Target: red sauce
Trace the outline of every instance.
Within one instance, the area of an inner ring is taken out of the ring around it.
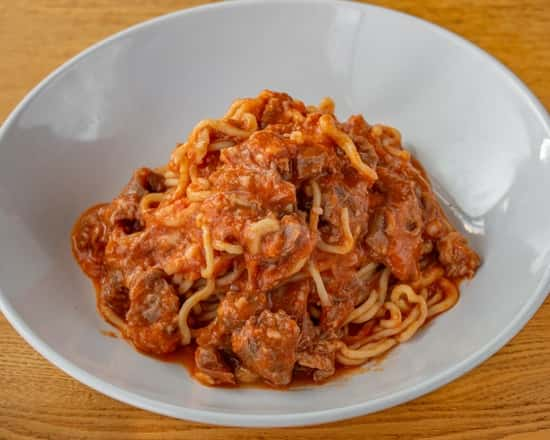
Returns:
[[[330,376],[327,380],[319,382],[315,382],[311,375],[303,371],[294,371],[292,382],[286,386],[277,386],[268,384],[260,380],[252,383],[241,383],[233,385],[225,384],[219,385],[215,385],[216,388],[220,387],[225,388],[246,388],[267,389],[283,391],[291,389],[316,386],[322,385],[328,382],[347,379],[352,375],[364,373],[370,370],[370,365],[375,365],[379,364],[381,360],[385,358],[386,354],[374,359],[367,365],[358,368],[341,366],[337,368],[334,375]],[[190,375],[194,377],[197,370],[194,357],[196,347],[195,343],[182,347],[171,353],[160,355],[155,355],[141,352],[137,350],[139,354],[164,362],[182,366],[187,370]],[[202,383],[206,386],[210,386],[209,385]]]
[[[336,369],[335,373],[326,380],[319,382],[315,382],[310,374],[299,370],[294,372],[292,382],[286,386],[274,386],[260,381],[252,383],[231,385],[216,385],[216,387],[233,388],[240,387],[278,390],[282,391],[295,388],[299,388],[315,386],[319,386],[329,382],[340,380],[345,380],[353,375],[383,370],[380,366],[398,345],[396,345],[389,350],[382,354],[377,356],[364,365],[359,368],[353,367],[340,366]],[[174,352],[162,355],[155,355],[141,352],[137,350],[138,353],[158,360],[164,362],[176,364],[183,366],[191,376],[195,377],[196,367],[194,356],[196,344],[192,344],[179,348]],[[432,326],[433,322],[439,315],[435,315],[427,319],[419,330],[417,334],[425,331]],[[460,279],[452,279],[458,290],[460,283],[464,280]],[[117,335],[113,332],[102,331],[106,336],[117,337]]]
[[[283,93],[264,91],[256,98],[239,101],[220,123],[203,122],[162,169],[139,168],[113,202],[94,206],[81,214],[71,234],[74,257],[96,286],[97,310],[141,352],[156,353],[155,358],[184,365],[191,374],[225,384],[256,374],[269,383],[310,386],[315,383],[309,373],[300,373],[300,367],[322,379],[332,373],[341,336],[351,332],[345,321],[379,283],[381,275],[362,280],[358,272],[374,263],[383,268],[389,291],[397,283],[412,283],[423,278],[426,267],[438,269],[441,277],[473,276],[480,259],[451,225],[439,205],[420,165],[403,149],[399,132],[389,127],[370,125],[358,114],[340,123],[327,106],[308,111],[303,103]],[[358,330],[358,341],[370,335],[369,325],[377,325],[381,315],[374,315]],[[337,367],[338,378],[363,369]],[[199,304],[189,309],[184,303],[201,291]],[[342,350],[340,362],[355,363],[359,352],[346,359]],[[383,303],[376,299],[377,313]]]

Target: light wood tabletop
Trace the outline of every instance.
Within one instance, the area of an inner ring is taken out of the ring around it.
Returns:
[[[430,394],[403,405],[371,415],[337,423],[306,428],[286,429],[246,429],[215,427],[168,418],[137,409],[109,398],[81,384],[49,363],[38,354],[13,330],[4,317],[0,315],[0,438],[4,439],[213,439],[364,439],[505,439],[509,440],[550,439],[550,298],[545,303],[523,330],[495,355],[465,376]],[[4,120],[12,109],[32,87],[55,68],[90,45],[128,26],[165,13],[204,3],[199,0],[19,0],[12,2],[0,1],[0,121]],[[550,0],[377,0],[371,2],[416,15],[460,34],[495,56],[514,71],[540,99],[550,109]],[[499,292],[493,292],[497,302]]]

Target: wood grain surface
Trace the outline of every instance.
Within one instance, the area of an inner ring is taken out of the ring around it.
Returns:
[[[437,391],[409,403],[378,413],[338,423],[298,429],[244,429],[215,427],[172,419],[136,409],[108,398],[82,385],[47,362],[21,339],[2,316],[0,316],[0,439],[7,439],[221,439],[353,439],[505,439],[509,440],[550,439],[550,298],[523,330],[498,353],[470,373]],[[206,2],[195,0],[0,0],[0,121],[4,120],[12,109],[37,82],[59,65],[90,45],[115,32],[152,17]],[[497,57],[514,71],[542,101],[546,108],[550,108],[550,0],[379,0],[371,2],[413,14],[441,25],[465,37]]]

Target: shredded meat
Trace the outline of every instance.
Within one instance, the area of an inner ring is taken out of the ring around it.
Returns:
[[[241,329],[232,335],[232,349],[242,361],[246,367],[274,385],[287,385],[292,380],[292,373],[296,359],[296,351],[299,335],[299,328],[295,321],[283,311],[275,313],[265,310],[257,317],[253,315]]]
[[[334,175],[328,176],[319,181],[322,195],[322,207],[321,224],[319,228],[322,233],[324,239],[329,243],[335,244],[343,241],[343,230],[341,222],[341,214],[343,209],[347,208],[349,212],[350,222],[350,228],[354,237],[357,238],[364,236],[367,230],[369,215],[369,205],[368,201],[369,187],[367,183],[363,180],[355,180],[356,173],[350,171],[350,175],[346,177]]]
[[[135,280],[131,285],[129,290],[130,306],[126,316],[128,337],[132,340],[136,347],[142,351],[160,354],[174,351],[180,340],[177,324],[177,314],[179,310],[179,300],[173,288],[166,280],[163,271],[153,269],[147,272],[135,276]]]
[[[353,309],[357,301],[360,286],[356,281],[351,278],[349,271],[340,271],[341,277],[336,276],[328,278],[325,284],[328,291],[333,292],[331,296],[331,306],[322,308],[320,325],[323,330],[334,330],[341,327],[346,319]]]
[[[216,349],[212,348],[198,347],[195,352],[195,361],[198,371],[197,376],[200,380],[209,385],[224,384],[235,384],[235,379],[234,375],[229,368],[223,361],[222,357]]]
[[[351,115],[344,125],[344,129],[352,139],[357,148],[362,160],[374,170],[377,166],[379,159],[374,147],[369,141],[369,132],[371,128],[361,115]]]
[[[324,174],[326,170],[328,160],[326,150],[318,146],[312,145],[306,145],[299,150],[296,159],[296,178],[300,180],[314,179]]]
[[[285,93],[272,92],[266,100],[260,120],[260,125],[263,129],[270,125],[283,125],[292,122],[292,118],[289,114],[289,109],[294,109],[302,113],[305,111],[305,106],[300,102],[293,100],[290,96]]]
[[[84,272],[93,279],[101,278],[103,270],[103,260],[106,246],[108,239],[108,227],[103,219],[106,205],[99,205],[91,208],[83,213],[73,228],[72,239],[73,250],[75,255],[78,259]]]
[[[335,355],[337,347],[336,341],[322,340],[306,351],[299,351],[297,354],[297,363],[303,367],[306,367],[313,370],[313,379],[317,382],[322,381],[334,374],[335,370]]]
[[[383,204],[375,208],[369,227],[369,233],[367,237],[367,243],[371,248],[377,259],[382,261],[391,268],[394,275],[402,281],[409,281],[417,279],[419,274],[418,262],[421,252],[423,223],[421,206],[415,190],[415,183],[403,177],[390,169],[378,168],[379,179],[374,187],[383,199]]]
[[[439,254],[439,260],[445,268],[448,276],[453,278],[464,277],[472,277],[480,263],[479,257],[469,247],[465,239],[457,232],[451,232],[437,242],[437,247]]]
[[[264,91],[256,98],[240,99],[221,120],[207,120],[198,125],[184,144],[179,144],[166,165],[155,170],[144,168],[137,169],[113,202],[91,208],[82,214],[72,231],[72,249],[81,268],[96,283],[98,310],[141,351],[156,354],[170,353],[189,341],[195,347],[196,376],[207,385],[231,384],[261,380],[276,386],[289,385],[295,372],[304,372],[321,382],[335,373],[336,361],[343,363],[343,343],[356,347],[382,328],[391,311],[391,291],[397,283],[409,283],[415,290],[429,274],[441,277],[419,293],[441,298],[438,289],[474,275],[481,260],[447,219],[420,164],[404,150],[399,132],[389,127],[369,124],[358,114],[341,123],[336,119],[329,101],[313,109],[283,93]],[[364,320],[347,318],[379,289],[385,267],[390,270],[384,306]],[[404,320],[412,309],[400,307]]]
[[[304,218],[295,214],[283,216],[280,222],[280,229],[265,236],[260,252],[256,254],[247,254],[245,258],[252,288],[257,288],[263,291],[267,291],[284,279],[292,275],[302,268],[312,251],[314,243],[311,239],[309,229]]]
[[[142,229],[139,207],[139,203],[144,195],[151,192],[163,192],[165,189],[164,182],[164,178],[147,168],[141,168],[135,171],[130,181],[116,199],[114,199],[110,206],[110,223],[119,225],[128,233],[136,232]]]
[[[248,319],[264,310],[267,304],[267,299],[265,293],[261,292],[243,291],[229,291],[222,300],[217,310],[217,316],[210,326],[200,331],[197,337],[197,343],[201,346],[217,346],[226,348],[230,348],[231,344],[231,335],[242,327]]]
[[[302,322],[307,312],[308,297],[311,291],[311,282],[307,280],[291,283],[271,291],[269,295],[270,309],[274,312],[281,310],[285,312],[299,324]]]
[[[104,277],[101,283],[101,292],[100,301],[102,301],[120,318],[124,319],[129,309],[130,305],[129,291],[124,282],[124,276],[120,270],[112,270],[104,274]]]

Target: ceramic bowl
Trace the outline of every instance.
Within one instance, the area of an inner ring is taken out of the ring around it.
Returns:
[[[170,416],[216,424],[250,426],[288,426],[328,422],[377,411],[420,396],[460,376],[493,354],[516,334],[544,301],[549,287],[550,247],[550,130],[548,114],[526,87],[495,59],[459,37],[427,22],[385,9],[359,4],[318,0],[314,1],[233,1],[178,12],[135,26],[90,48],[48,76],[15,109],[0,130],[0,306],[7,319],[38,352],[67,373],[100,392],[133,405]],[[69,237],[74,220],[89,205],[112,199],[137,167],[165,164],[173,147],[203,118],[221,116],[234,98],[255,95],[264,88],[285,91],[307,103],[318,103],[323,96],[334,97],[339,118],[361,112],[369,122],[395,126],[434,179],[436,187],[455,224],[464,231],[484,262],[474,280],[463,284],[459,303],[414,337],[391,352],[375,372],[367,369],[321,386],[299,387],[284,391],[261,389],[218,389],[201,386],[179,365],[160,362],[137,353],[130,345],[100,333],[109,327],[96,313],[94,290],[71,256]]]

